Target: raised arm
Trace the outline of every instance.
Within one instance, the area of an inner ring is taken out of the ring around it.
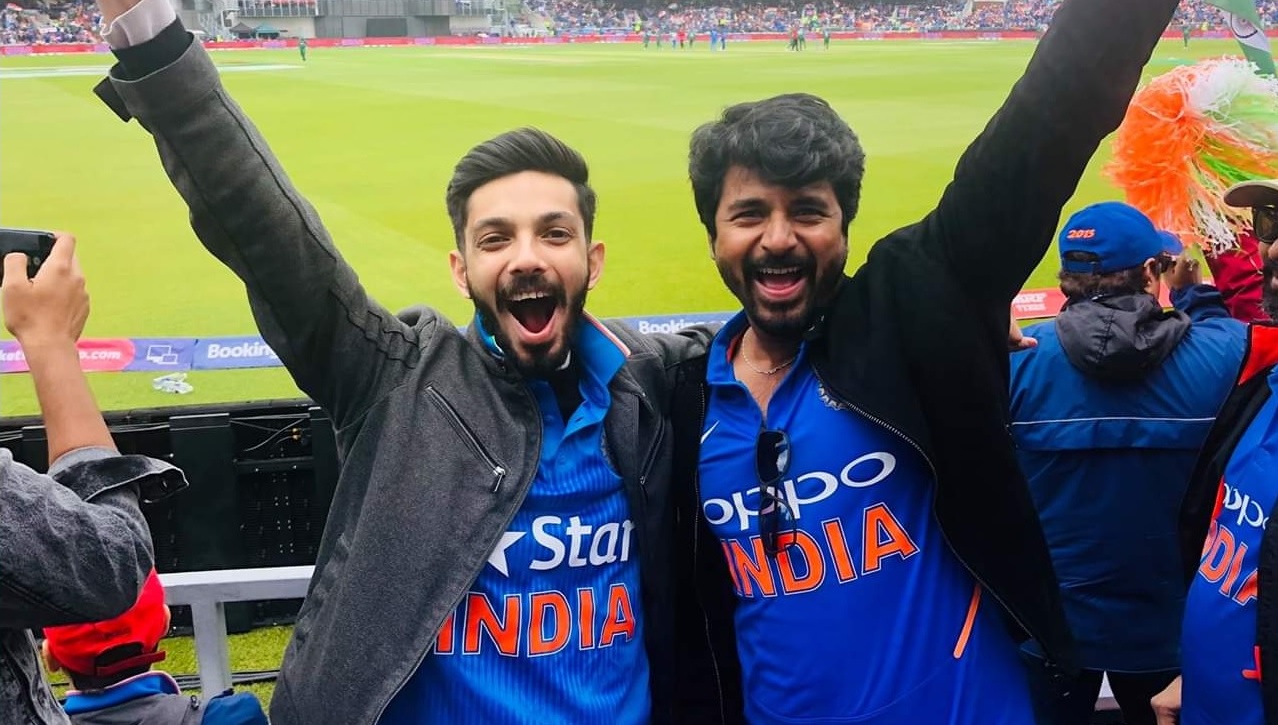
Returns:
[[[1238,235],[1239,248],[1218,254],[1207,254],[1205,259],[1230,315],[1246,323],[1270,321],[1262,306],[1264,277],[1258,242],[1252,233],[1242,233]]]
[[[153,137],[167,175],[189,207],[191,224],[202,243],[244,282],[258,329],[304,391],[331,412],[338,427],[359,415],[385,391],[397,384],[405,367],[416,363],[420,334],[370,299],[349,265],[343,260],[312,206],[298,193],[257,129],[227,93],[209,56],[175,18],[169,0],[100,2],[106,21],[113,21],[107,35],[120,61],[96,91],[123,118],[135,117]],[[426,336],[436,328],[426,323]]]
[[[150,533],[139,507],[139,497],[156,501],[186,486],[185,477],[170,464],[141,456],[119,456],[81,369],[76,345],[89,311],[89,299],[74,255],[75,239],[62,234],[35,279],[27,279],[25,255],[11,254],[4,259],[4,282],[0,290],[5,325],[21,343],[33,378],[48,437],[51,465],[47,477],[14,462],[8,450],[0,449],[0,628],[23,628],[108,619],[131,607],[153,562]]]
[[[1064,0],[1023,75],[985,129],[960,158],[955,173],[936,210],[922,223],[930,228],[925,237],[942,245],[927,253],[944,255],[946,265],[978,300],[1005,309],[1047,251],[1059,222],[1062,207],[1073,194],[1088,162],[1103,139],[1120,125],[1148,58],[1175,11],[1177,0]]]

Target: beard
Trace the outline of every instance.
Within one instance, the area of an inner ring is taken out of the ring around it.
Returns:
[[[476,312],[485,330],[492,335],[507,360],[524,377],[543,378],[561,368],[567,360],[584,311],[587,294],[586,285],[571,294],[562,285],[549,282],[543,276],[519,277],[495,293],[495,303],[490,304],[467,283]],[[556,310],[562,312],[559,334],[547,342],[534,345],[523,345],[513,340],[501,323],[501,313],[513,319],[512,305],[522,304],[513,301],[514,297],[530,293],[548,294]]]
[[[1278,276],[1278,261],[1264,255],[1262,259],[1263,263],[1262,270],[1263,278],[1261,307],[1264,312],[1271,320],[1278,321],[1278,291],[1274,286],[1274,281]]]
[[[769,255],[757,258],[747,257],[742,261],[739,274],[733,269],[720,266],[719,271],[725,283],[742,305],[751,325],[757,331],[775,339],[792,340],[801,338],[811,326],[818,308],[831,300],[842,276],[841,272],[847,255],[823,268],[809,255],[793,252],[785,255]],[[761,298],[757,291],[756,283],[764,273],[760,270],[785,268],[798,267],[796,277],[806,281],[805,295],[797,299],[780,303]]]

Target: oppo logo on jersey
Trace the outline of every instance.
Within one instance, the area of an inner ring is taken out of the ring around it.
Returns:
[[[1222,482],[1225,491],[1223,509],[1232,512],[1237,512],[1236,523],[1240,525],[1246,524],[1252,527],[1266,528],[1269,518],[1264,508],[1256,501],[1229,484]]]
[[[795,519],[800,519],[805,506],[810,506],[826,499],[835,494],[841,485],[856,489],[871,487],[888,478],[896,467],[896,456],[886,452],[873,452],[852,460],[837,473],[822,471],[808,472],[783,480],[780,492]],[[703,510],[709,523],[716,526],[735,521],[741,531],[753,530],[758,513],[757,506],[759,488],[755,486],[742,492],[734,492],[730,499],[708,499],[703,504]],[[751,505],[747,505],[746,498],[751,499]]]

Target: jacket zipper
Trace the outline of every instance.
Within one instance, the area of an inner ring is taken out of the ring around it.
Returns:
[[[432,386],[427,386],[426,391],[428,395],[445,414],[454,430],[467,442],[469,448],[491,469],[494,479],[491,493],[497,493],[507,474],[507,470],[484,448],[475,435],[465,424],[457,412],[445,398]]]
[[[431,639],[424,651],[419,654],[408,676],[398,683],[391,695],[379,708],[371,725],[381,725],[385,712],[415,675],[434,646],[439,630],[437,629],[432,635]],[[480,455],[494,467],[494,474],[499,477],[493,490],[495,493],[507,473],[505,468],[497,464],[482,448],[473,435],[468,435]],[[461,431],[469,432],[462,423],[460,418],[443,397],[432,386],[428,386],[427,390],[449,414]],[[461,588],[445,611],[453,614],[468,592],[470,584]],[[516,506],[498,531],[503,532],[507,530],[520,508]],[[541,419],[537,416],[538,440],[544,438],[544,430],[541,425]],[[480,572],[486,564],[486,560],[480,564]],[[525,395],[531,396],[525,389]]]
[[[935,517],[936,490],[934,486],[939,485],[939,477],[936,469],[931,460],[917,443],[900,431],[882,420],[868,413],[841,395],[828,385],[814,364],[812,369],[820,384],[830,394],[865,418],[909,444],[923,459],[931,472],[934,483],[932,502],[932,510]],[[1033,633],[1017,615],[998,595],[993,589],[989,587],[958,552],[938,518],[937,525],[944,541],[955,557],[979,585],[995,599],[1022,630],[1032,637]]]
[[[644,460],[644,462],[640,469],[640,474],[638,480],[645,503],[647,499],[646,483],[650,472],[659,451],[665,435],[665,424],[663,423],[658,426],[657,435]]]
[[[664,437],[664,424],[660,424],[658,430],[657,436],[641,467],[637,478],[638,488],[638,510],[632,513],[641,533],[638,542],[639,555],[642,562],[648,553],[642,534],[642,523],[647,520],[647,509],[649,501],[649,497],[646,485],[651,467],[655,462],[657,452]]]
[[[726,723],[726,715],[720,670],[711,636],[709,619],[704,602],[701,597],[701,588],[696,582],[696,567],[699,560],[699,549],[701,513],[701,501],[699,481],[699,464],[693,470],[694,493],[695,497],[693,527],[694,540],[693,557],[694,589],[696,590],[698,604],[702,615],[706,642],[714,670],[720,710],[720,723]],[[701,415],[698,422],[698,435],[702,425],[704,425],[707,406],[705,384],[699,385],[701,402],[700,407]]]

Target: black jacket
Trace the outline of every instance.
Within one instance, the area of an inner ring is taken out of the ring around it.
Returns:
[[[834,302],[819,314],[808,334],[814,370],[830,395],[918,449],[935,473],[934,509],[942,532],[955,554],[1002,607],[1014,632],[1042,643],[1053,677],[1063,685],[1077,667],[1047,546],[1009,434],[1007,337],[1011,302],[1047,250],[1065,206],[1100,142],[1119,125],[1151,52],[1175,11],[1176,0],[1066,0],[1006,102],[963,156],[936,209],[920,221],[900,229],[874,245],[864,266],[843,282]],[[735,602],[720,547],[700,517],[695,465],[706,398],[704,359],[686,365],[672,405],[676,426],[674,471],[691,475],[676,482],[678,621],[680,712],[690,722],[738,722],[742,717],[740,674],[732,629]]]
[[[1272,394],[1268,378],[1278,364],[1278,326],[1256,324],[1249,327],[1247,351],[1233,391],[1222,406],[1209,433],[1189,484],[1186,498],[1181,510],[1181,550],[1187,587],[1192,583],[1200,565],[1211,521],[1222,490],[1221,485],[1225,469],[1240,439]],[[1260,650],[1260,673],[1278,672],[1278,601],[1275,597],[1278,572],[1278,526],[1263,533],[1257,588],[1257,616],[1256,643]],[[1266,725],[1278,725],[1278,677],[1262,676],[1262,698]],[[1278,511],[1277,505],[1267,515],[1272,518]]]

